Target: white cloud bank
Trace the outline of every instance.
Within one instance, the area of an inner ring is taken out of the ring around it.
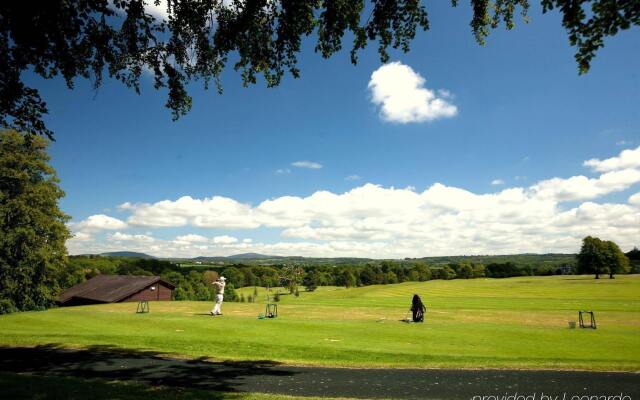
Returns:
[[[380,116],[387,121],[401,123],[406,123],[430,121],[441,118],[453,117],[458,113],[457,107],[448,101],[452,97],[448,90],[441,90],[437,92],[424,86],[426,82],[424,78],[410,67],[399,62],[393,62],[382,66],[372,73],[368,86],[371,93],[371,101],[380,108]]]
[[[135,204],[125,203],[120,208],[131,213],[126,222],[115,220],[131,228],[194,227],[216,229],[239,229],[278,228],[282,239],[279,243],[264,243],[223,235],[210,238],[193,234],[178,236],[172,240],[160,240],[147,235],[136,235],[119,232],[108,236],[106,243],[97,243],[83,236],[85,231],[79,230],[80,236],[71,240],[69,245],[71,253],[86,253],[98,247],[103,251],[127,244],[129,250],[144,251],[161,256],[221,255],[247,251],[287,255],[328,256],[409,257],[432,255],[473,254],[501,254],[527,252],[576,252],[583,236],[592,234],[615,241],[627,249],[640,244],[640,193],[632,194],[626,203],[594,203],[593,199],[611,193],[628,189],[640,182],[640,166],[631,169],[628,162],[610,161],[615,159],[628,160],[627,151],[604,161],[621,169],[611,169],[594,178],[579,176],[543,180],[528,187],[513,187],[486,194],[477,194],[464,189],[436,183],[420,192],[412,188],[384,187],[368,183],[343,193],[318,191],[306,197],[286,196],[266,200],[254,206],[221,196],[197,199],[187,196],[174,200]],[[109,229],[117,223],[96,223],[108,221],[99,214],[73,226],[85,228],[99,226]]]

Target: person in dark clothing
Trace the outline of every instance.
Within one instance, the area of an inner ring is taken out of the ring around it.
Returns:
[[[410,310],[412,311],[413,322],[424,322],[424,314],[426,310],[426,308],[417,294],[414,294],[412,301],[412,305]]]

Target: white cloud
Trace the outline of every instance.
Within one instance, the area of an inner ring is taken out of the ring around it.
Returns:
[[[167,6],[167,0],[160,0],[158,5],[155,4],[155,0],[147,0],[145,3],[145,10],[157,19],[160,20],[168,21],[169,17]]]
[[[238,242],[237,238],[226,235],[221,235],[223,236],[217,236],[213,238],[213,242],[216,244],[230,244]]]
[[[451,96],[450,92],[445,90],[439,91],[439,98],[435,91],[424,86],[426,82],[424,78],[410,67],[399,62],[393,62],[382,66],[372,73],[368,86],[371,93],[373,103],[380,107],[380,114],[383,119],[392,122],[405,123],[431,121],[439,118],[454,117],[458,111],[456,106],[447,101]]]
[[[358,175],[354,174],[350,175],[349,175],[344,178],[345,180],[350,181],[360,180],[362,178]]]
[[[575,176],[567,179],[557,178],[542,181],[531,187],[531,189],[537,196],[545,198],[553,198],[559,201],[565,201],[591,199],[610,193],[624,190],[636,183],[640,182],[640,170],[636,169],[626,169],[604,173],[597,178],[590,178],[583,176]]]
[[[316,162],[310,161],[305,161],[307,160],[303,161],[299,161],[293,162],[292,161],[291,166],[298,168],[315,169],[321,169],[322,165]]]
[[[195,234],[186,234],[188,235],[184,235],[176,237],[176,241],[180,242],[191,243],[202,243],[207,242],[210,240],[209,239],[203,236]]]
[[[72,240],[80,242],[84,242],[89,241],[94,239],[94,237],[90,234],[89,233],[80,231],[81,232],[77,232],[73,233],[73,235]]]
[[[138,226],[161,227],[174,227],[190,225],[200,227],[209,227],[239,229],[246,229],[257,228],[259,225],[252,216],[252,210],[250,206],[226,197],[217,196],[201,199],[194,199],[189,196],[184,196],[175,201],[165,200],[151,204],[147,203],[135,204],[127,203],[121,204],[120,209],[131,211],[132,215],[128,219],[129,224]]]
[[[527,187],[504,188],[493,193],[480,194],[461,188],[435,183],[421,191],[412,187],[400,188],[388,187],[367,183],[342,193],[321,190],[306,196],[284,196],[265,200],[254,206],[229,198],[217,196],[201,199],[185,197],[148,204],[125,203],[119,208],[130,213],[128,224],[155,227],[179,227],[251,229],[265,228],[278,229],[282,240],[275,243],[265,243],[223,235],[210,238],[195,234],[181,235],[172,240],[158,239],[149,234],[139,235],[117,232],[111,235],[102,244],[89,232],[81,231],[68,244],[71,253],[81,253],[127,249],[163,256],[227,255],[242,252],[253,252],[288,255],[327,256],[409,257],[430,255],[473,254],[500,254],[530,252],[572,252],[577,250],[583,237],[592,234],[615,241],[625,249],[640,244],[640,193],[631,194],[627,203],[597,203],[592,200],[612,192],[627,190],[640,182],[640,169],[626,168],[602,173],[596,177],[577,176],[543,180]],[[108,223],[110,217],[89,219],[83,226],[115,226]]]
[[[632,168],[640,168],[640,145],[635,149],[627,149],[622,151],[618,156],[609,158],[604,160],[596,159],[591,159],[584,162],[584,166],[589,167],[598,172],[607,172]]]
[[[278,174],[290,174],[291,172],[292,171],[288,168],[285,168],[281,169],[277,169],[276,172]]]
[[[491,185],[497,186],[498,185],[503,185],[505,184],[504,180],[500,179],[495,179],[491,181]]]
[[[93,232],[103,230],[113,230],[124,229],[128,226],[126,223],[116,218],[111,217],[103,214],[90,215],[87,219],[77,223],[69,223],[70,227],[75,231]]]
[[[124,242],[145,243],[150,243],[156,240],[152,237],[147,235],[139,234],[130,234],[118,232],[107,236],[108,240],[116,242]]]

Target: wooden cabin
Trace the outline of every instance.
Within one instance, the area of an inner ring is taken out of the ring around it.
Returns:
[[[125,302],[135,302],[143,300],[150,301],[162,300],[167,301],[172,299],[172,292],[176,286],[158,276],[103,275],[98,275],[88,280],[62,292],[56,301],[62,306],[69,306]]]

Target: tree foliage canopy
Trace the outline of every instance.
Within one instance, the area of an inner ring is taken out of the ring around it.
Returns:
[[[51,304],[59,289],[57,279],[59,271],[63,268],[66,262],[66,251],[65,242],[70,235],[65,223],[69,219],[58,207],[58,200],[65,194],[58,186],[58,180],[52,167],[48,165],[49,158],[46,152],[47,140],[40,137],[25,136],[14,131],[0,131],[0,298],[4,303],[3,309],[7,311],[41,309]]]
[[[317,39],[315,51],[327,58],[342,49],[345,37],[351,38],[351,60],[356,64],[358,52],[372,42],[377,44],[381,61],[387,62],[389,47],[408,51],[418,29],[429,30],[429,20],[426,8],[420,0],[167,0],[167,19],[158,19],[151,15],[143,0],[61,0],[41,1],[26,0],[0,2],[0,121],[0,125],[52,137],[43,120],[47,108],[37,89],[26,85],[22,79],[24,71],[32,71],[44,78],[63,77],[68,87],[73,88],[75,78],[90,78],[98,88],[105,75],[118,80],[139,93],[141,75],[146,69],[153,74],[155,89],[165,88],[168,92],[167,106],[175,120],[190,110],[192,102],[186,88],[188,82],[203,81],[206,88],[212,80],[221,92],[220,76],[230,59],[246,85],[257,83],[257,75],[262,75],[268,86],[277,86],[286,71],[298,78],[297,58],[303,37],[314,35]],[[543,12],[559,9],[571,44],[575,49],[580,73],[587,72],[598,49],[603,47],[605,38],[640,23],[640,2],[636,0],[541,0]],[[502,24],[511,30],[517,13],[526,18],[530,0],[471,0],[473,16],[469,26],[476,39],[481,45],[491,30]],[[147,0],[147,4],[160,7],[160,0]],[[453,6],[458,6],[458,0],[450,0]]]
[[[601,274],[608,273],[612,279],[613,275],[619,273],[628,273],[630,268],[629,261],[626,255],[622,252],[617,244],[611,241],[604,241],[596,237],[587,236],[583,240],[580,252],[577,256],[577,270],[579,274],[594,273],[597,280]]]

